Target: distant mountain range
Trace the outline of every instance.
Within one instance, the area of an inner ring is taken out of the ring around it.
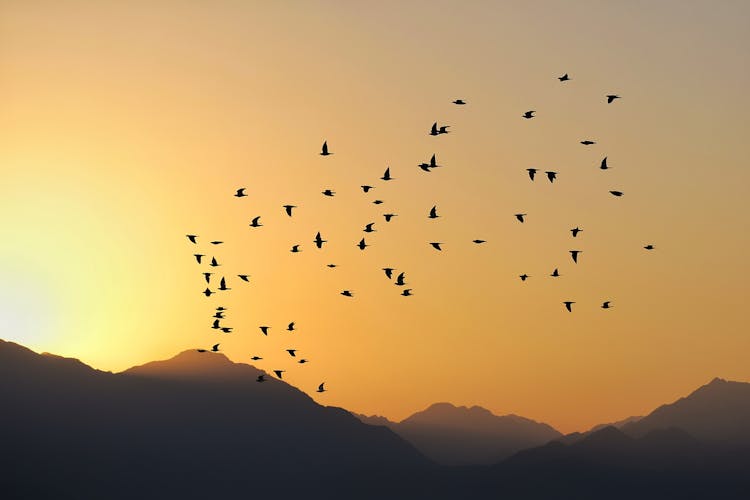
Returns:
[[[662,406],[643,418],[633,418],[575,436],[562,436],[550,426],[512,415],[497,416],[482,408],[436,404],[396,424],[381,417],[361,417],[368,425],[341,408],[322,407],[302,392],[275,378],[257,384],[256,377],[264,372],[248,364],[233,363],[222,354],[186,351],[168,360],[149,363],[115,374],[96,370],[74,359],[35,353],[14,343],[0,341],[0,498],[111,499],[149,498],[204,499],[271,495],[275,498],[387,498],[392,499],[515,498],[659,498],[747,498],[750,490],[750,384],[717,379],[672,404]]]

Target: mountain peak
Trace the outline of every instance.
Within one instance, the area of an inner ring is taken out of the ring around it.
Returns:
[[[261,371],[250,365],[242,363],[235,363],[222,353],[202,352],[192,349],[182,352],[169,359],[151,362],[129,368],[122,373],[129,375],[143,376],[154,378],[200,378],[206,380],[219,380],[253,378],[265,372]]]

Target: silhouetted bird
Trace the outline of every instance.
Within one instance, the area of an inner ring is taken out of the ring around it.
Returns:
[[[610,193],[614,196],[619,197],[623,196],[623,192],[614,190],[610,191]]]
[[[299,360],[298,361],[299,364],[304,364],[309,362],[310,361],[304,358],[303,358]]]
[[[198,264],[201,264],[202,261],[202,257],[206,256],[203,254],[194,254],[194,256],[196,259]]]
[[[261,383],[266,381],[265,376],[266,375],[261,374],[260,376],[259,374],[256,380],[256,381]]]
[[[206,288],[203,293],[205,295],[208,297],[211,297],[209,296],[213,294],[216,292],[212,292],[209,288]]]
[[[570,79],[567,73],[560,77],[558,77],[558,80],[561,82],[569,81]]]
[[[531,180],[534,181],[535,174],[537,173],[538,169],[534,168],[528,168],[526,169]]]
[[[320,155],[325,156],[327,156],[331,154],[328,149],[327,142],[328,141],[324,141]]]
[[[600,165],[600,169],[605,170],[609,168],[610,168],[607,163],[607,157],[604,157]]]
[[[600,306],[604,309],[608,309],[611,308],[611,301],[607,301],[603,302],[602,306]]]
[[[520,214],[515,214],[515,216],[522,224],[524,221],[524,217],[528,214],[522,213],[518,213]]]
[[[195,235],[189,234],[185,236],[192,242],[192,243],[197,244],[196,238],[199,236]]]
[[[373,223],[367,223],[363,231],[366,232],[374,232],[377,230],[375,230],[371,227],[375,224]]]
[[[406,284],[404,280],[405,274],[406,273],[402,272],[397,276],[395,283],[395,285],[400,286],[402,286]]]
[[[649,244],[643,247],[643,248],[647,250],[653,250],[655,247],[651,244]]]
[[[218,311],[226,311],[227,309],[225,307],[219,306],[215,309]]]
[[[473,243],[477,244],[481,244],[486,242],[486,240],[479,239],[475,239],[474,238]]]
[[[373,188],[373,186],[367,185],[362,185],[361,188],[362,188],[364,193],[366,193]]]
[[[451,126],[441,126],[438,131],[438,134],[446,134],[450,132],[446,129],[450,127]]]
[[[577,237],[578,233],[582,231],[583,230],[578,227],[576,227],[570,230],[572,234],[573,237]]]
[[[443,244],[439,242],[430,242],[430,245],[434,248],[439,251],[442,251],[441,245]]]
[[[290,332],[295,330],[295,322],[290,322],[287,327],[287,331],[291,331]]]
[[[526,279],[530,277],[530,276],[526,274],[523,274],[518,277],[522,280],[520,281],[525,281]]]
[[[324,384],[326,383],[321,383],[318,387],[317,392],[321,393],[326,391],[325,387],[324,389]]]
[[[219,348],[220,344],[216,343],[218,344],[213,345],[211,349],[212,352],[219,352]]]
[[[327,267],[332,268],[334,268],[338,266],[335,264],[327,264]]]
[[[581,141],[580,144],[585,145],[592,145],[597,143],[595,141],[587,140],[583,140],[585,141]]]
[[[382,177],[380,178],[384,181],[388,181],[393,179],[390,174],[390,170],[388,166],[385,171]]]
[[[215,267],[221,266],[220,265],[214,256],[211,260],[210,266]]]
[[[221,241],[211,241],[210,243],[214,245],[224,244],[223,243],[222,241]]]
[[[582,253],[582,251],[578,250],[572,250],[568,252],[571,254],[572,260],[575,262],[573,263],[577,263],[578,254]]]
[[[322,192],[323,195],[331,197],[335,195],[335,192],[330,189],[327,189]]]
[[[566,308],[569,312],[572,312],[572,304],[576,303],[573,301],[566,301],[564,302],[563,302]]]
[[[197,352],[202,353],[204,353],[209,352],[205,349],[197,349]]]
[[[286,349],[286,353],[287,351],[292,357],[296,357],[296,349]]]
[[[292,210],[297,207],[293,205],[283,205],[283,207],[285,210],[287,215],[290,217],[292,216]]]
[[[353,292],[352,292],[348,290],[345,290],[341,292],[341,295],[348,297],[353,297]]]
[[[555,178],[556,178],[557,172],[551,171],[545,171],[545,173],[551,183],[554,182]]]
[[[213,323],[211,328],[214,329],[221,329],[220,323],[220,319],[215,319]]]
[[[553,277],[559,277],[560,275],[557,268],[555,268],[553,272],[550,276]]]
[[[523,114],[523,118],[530,119],[534,117],[535,115],[534,116],[535,111],[533,110],[529,110],[531,111],[528,111]]]
[[[607,95],[607,102],[608,104],[613,102],[615,99],[619,99],[621,97],[617,95]]]
[[[226,287],[226,284],[225,279],[223,276],[220,281],[220,285],[218,289],[222,291],[231,290],[231,289]]]
[[[234,196],[239,198],[240,197],[245,197],[248,195],[244,193],[246,188],[239,188],[241,189],[237,189],[236,192]]]
[[[382,268],[382,269],[385,273],[388,279],[392,279],[392,274],[394,270],[393,268],[385,267],[387,268]]]
[[[257,216],[253,218],[250,224],[250,227],[260,227],[263,225],[259,223],[260,216]]]
[[[439,134],[437,124],[438,123],[434,122],[429,133],[429,135],[436,136]]]
[[[282,379],[282,374],[286,371],[284,370],[274,370],[274,372],[279,379]]]
[[[357,245],[360,249],[360,250],[364,250],[365,248],[369,246],[370,245],[367,245],[364,238],[363,237]]]
[[[383,214],[384,217],[386,222],[390,222],[393,217],[397,216],[397,214],[387,213],[389,214]]]
[[[262,360],[263,358],[258,356],[254,356],[250,358],[251,360],[255,361]]]
[[[249,275],[237,275],[240,279],[246,282],[249,282]]]
[[[430,163],[420,163],[418,166],[423,170],[427,172],[428,172],[433,168],[437,168],[439,165],[436,164],[436,156],[437,155],[433,154],[430,160]]]
[[[451,102],[457,105],[464,105],[467,103],[463,100],[461,99],[457,99]]]
[[[215,318],[219,319],[223,319],[225,318],[224,313],[223,311],[216,311],[216,313],[212,316]]]
[[[437,215],[436,206],[433,206],[429,213],[428,218],[434,219],[439,217],[439,215]]]
[[[267,336],[268,334],[268,330],[271,328],[268,326],[260,326],[259,328],[264,335]]]
[[[209,272],[205,272],[203,273],[202,273],[205,279],[206,283],[209,283],[210,281],[210,276],[214,273]]]
[[[411,292],[412,289],[404,289],[401,294],[403,296],[412,296],[413,294]]]
[[[322,248],[323,242],[324,244],[327,240],[322,239],[320,232],[317,232],[314,242],[317,248]]]
[[[383,201],[378,199],[377,199],[372,202],[372,203],[378,205],[383,203]]]
[[[232,330],[232,328],[228,327],[222,327],[221,330],[224,333],[230,333]]]
[[[290,252],[294,253],[298,253],[302,250],[299,249],[300,245],[298,244],[294,245],[293,245],[290,251]]]

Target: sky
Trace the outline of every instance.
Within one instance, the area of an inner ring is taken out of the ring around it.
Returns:
[[[750,244],[747,151],[750,75],[750,3],[737,1],[279,2],[214,1],[4,1],[0,2],[0,336],[37,350],[75,357],[99,369],[114,371],[215,343],[235,362],[261,355],[260,369],[286,369],[285,379],[325,404],[399,420],[437,401],[483,406],[498,414],[513,413],[549,423],[565,433],[652,410],[717,377],[750,381],[750,338],[746,324]],[[232,290],[208,297],[195,252],[216,256]],[[406,297],[383,275],[383,266],[403,271],[414,296]],[[210,329],[214,307],[227,306],[228,335]],[[526,168],[558,171],[556,183],[528,179]],[[441,167],[427,174],[416,167],[434,153]],[[433,138],[427,134],[433,122],[450,125],[450,133]],[[290,347],[311,362],[298,366],[284,350]],[[318,251],[311,241],[319,230],[328,243]],[[292,219],[283,214],[284,203],[298,206]],[[313,391],[322,380],[330,391],[318,396]],[[569,257],[572,249],[583,250],[577,265]],[[318,155],[325,139],[334,155]],[[364,252],[354,246],[364,236],[370,246]],[[604,96],[613,93],[623,97],[608,106]],[[577,225],[584,231],[574,240],[568,230]],[[431,240],[444,243],[442,253],[429,247]],[[379,180],[387,166],[395,180]],[[575,301],[572,314],[562,307],[565,300]],[[531,121],[520,117],[526,110],[537,110]],[[263,228],[247,226],[259,214]],[[236,274],[251,274],[250,283],[238,281]],[[441,218],[426,218],[434,204]],[[611,170],[597,168],[606,155]],[[231,195],[246,186],[246,199]],[[388,224],[381,214],[399,214]],[[513,214],[528,213],[522,225]],[[371,221],[376,233],[361,231]],[[197,246],[185,234],[199,234]],[[272,326],[266,338],[259,325]]]

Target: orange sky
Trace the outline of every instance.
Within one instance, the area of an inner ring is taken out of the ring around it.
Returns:
[[[750,343],[744,315],[750,252],[747,154],[750,72],[748,63],[750,6],[743,2],[407,2],[226,2],[7,1],[0,3],[0,259],[4,280],[0,292],[0,336],[39,350],[74,356],[101,369],[117,370],[217,341],[236,362],[263,355],[262,369],[286,368],[289,382],[309,392],[325,379],[329,390],[318,401],[399,419],[436,401],[481,405],[499,414],[517,413],[570,431],[644,412],[684,394],[715,376],[748,381]],[[219,248],[199,247],[220,259],[225,275],[252,274],[252,285],[231,280],[232,292],[208,299],[186,232],[227,242]],[[405,271],[414,297],[401,297],[379,268],[389,266]],[[213,306],[228,306],[232,335],[220,337],[209,327]],[[525,177],[529,166],[559,171],[555,185]],[[416,167],[434,152],[444,167],[426,175]],[[367,222],[376,222],[365,253],[355,247]],[[451,125],[451,134],[435,138],[426,134],[433,121]],[[312,362],[294,366],[284,350],[293,347]],[[321,252],[311,244],[317,230],[330,242]],[[325,138],[335,154],[325,159],[317,154]],[[280,208],[287,203],[300,206],[292,220]],[[246,224],[260,214],[265,227],[252,231]],[[577,267],[567,253],[573,248],[584,251]],[[574,241],[567,230],[577,224],[585,231]],[[425,216],[434,204],[442,216],[433,222]],[[610,106],[603,102],[608,92],[624,97]],[[386,226],[381,215],[389,210],[400,215]],[[442,254],[429,248],[429,240],[445,242]],[[596,167],[605,155],[613,169],[603,172]],[[238,200],[230,195],[244,185],[249,196]],[[577,301],[572,315],[563,309],[562,300]],[[387,165],[396,181],[378,181]],[[297,334],[282,332],[289,321],[297,322]],[[354,300],[338,295],[345,287],[356,291]],[[519,117],[528,109],[538,110],[533,121]],[[512,218],[518,212],[529,213],[523,226]],[[377,187],[366,196],[357,187],[366,183]],[[564,276],[556,280],[546,277],[556,266]],[[572,80],[562,85],[555,78],[567,71]],[[470,104],[458,108],[449,101],[461,97]],[[613,199],[608,190],[621,189],[626,196]],[[612,310],[600,310],[602,300],[612,300]],[[588,148],[577,143],[585,138],[598,141]],[[273,326],[267,339],[256,327]],[[292,244],[302,244],[302,253],[289,253]],[[334,199],[319,194],[333,187]]]

